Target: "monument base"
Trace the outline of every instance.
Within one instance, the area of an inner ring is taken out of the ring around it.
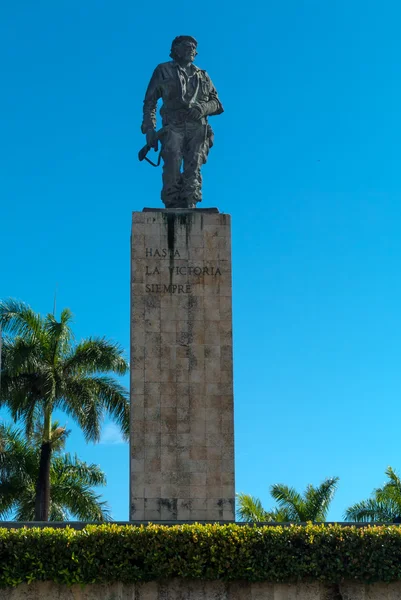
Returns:
[[[195,211],[198,213],[219,213],[219,210],[216,208],[155,208],[150,208],[144,207],[142,212],[176,212],[180,214],[180,213],[185,212],[191,212]]]
[[[234,453],[233,408],[231,252],[230,216],[218,213],[217,209],[146,209],[133,213],[132,240],[131,311],[131,453],[130,521],[165,521],[234,520]]]

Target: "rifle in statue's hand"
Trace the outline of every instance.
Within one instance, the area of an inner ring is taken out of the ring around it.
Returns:
[[[155,163],[148,158],[147,155],[151,148],[155,148],[153,147],[155,146],[147,144],[139,151],[138,156],[139,161],[141,161],[145,160],[150,164],[155,167],[159,167],[161,160],[161,150],[159,154],[157,163]],[[155,132],[156,150],[157,148],[157,142],[160,138],[162,134],[163,130],[163,128],[162,127],[159,131]]]

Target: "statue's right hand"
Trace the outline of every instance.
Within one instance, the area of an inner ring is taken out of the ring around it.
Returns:
[[[149,147],[154,149],[156,152],[158,149],[158,139],[156,131],[153,129],[151,129],[146,132],[146,142]]]

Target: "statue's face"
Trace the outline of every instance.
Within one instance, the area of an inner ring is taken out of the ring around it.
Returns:
[[[185,40],[176,45],[174,50],[178,57],[179,57],[183,60],[190,62],[193,62],[197,53],[195,44],[189,40]]]

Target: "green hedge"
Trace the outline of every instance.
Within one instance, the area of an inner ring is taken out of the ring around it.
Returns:
[[[276,582],[314,581],[339,582],[345,579],[365,582],[382,581],[387,582],[401,579],[401,529],[395,526],[381,526],[357,528],[334,525],[315,525],[283,527],[261,527],[230,525],[179,525],[170,527],[154,525],[144,527],[110,525],[88,526],[82,530],[44,528],[0,529],[0,586],[14,586],[20,583],[47,580],[67,584],[110,583],[116,581],[127,583],[176,577],[192,579],[265,581]]]

